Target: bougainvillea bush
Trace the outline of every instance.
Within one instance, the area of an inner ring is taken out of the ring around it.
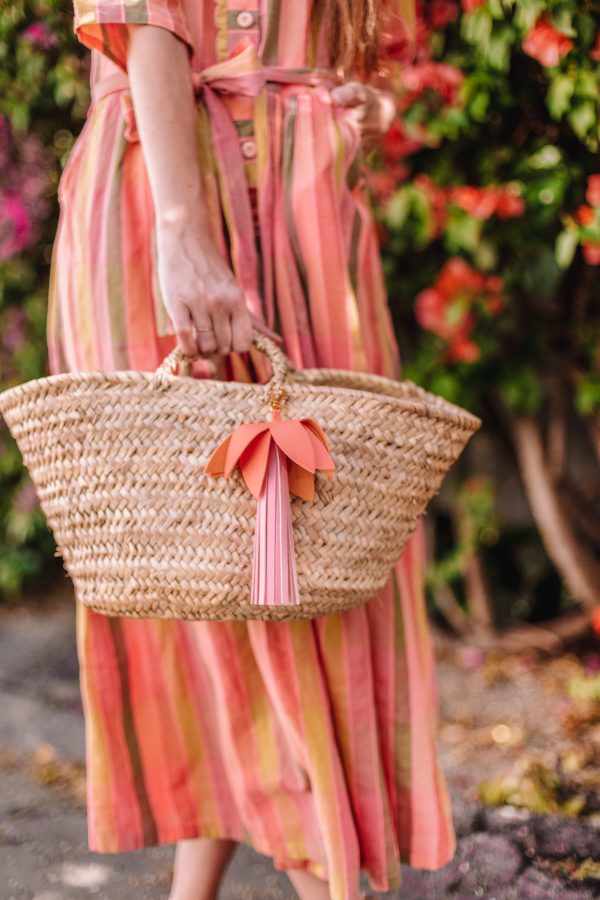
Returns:
[[[371,170],[370,183],[377,203],[393,308],[407,376],[481,414],[485,425],[454,473],[447,515],[438,514],[432,534],[438,546],[429,577],[431,590],[449,623],[457,630],[486,629],[506,613],[544,618],[578,603],[591,614],[600,602],[600,160],[599,140],[600,4],[594,0],[433,0],[422,5],[416,53],[398,42],[397,54],[405,64],[396,68],[399,116]]]
[[[429,584],[432,603],[456,631],[490,630],[505,617],[544,618],[578,602],[589,614],[599,602],[600,570],[596,558],[600,540],[600,159],[599,152],[600,0],[430,0],[421,4],[416,47],[401,41],[391,50],[403,64],[396,66],[398,117],[378,152],[369,157],[368,177],[381,233],[392,307],[403,356],[405,375],[482,415],[484,427],[458,465],[428,519],[431,525]],[[4,49],[0,87],[0,169],[4,176],[0,196],[0,359],[4,384],[42,374],[45,365],[44,324],[47,269],[56,212],[54,197],[58,173],[83,118],[86,96],[85,56],[73,38],[69,3],[31,1],[5,3],[0,9],[0,44]],[[33,491],[5,432],[0,475],[0,592],[18,588],[25,574],[42,562],[49,547]],[[511,519],[512,495],[519,513]]]
[[[72,13],[67,4],[54,0],[9,1],[0,5],[0,388],[47,374],[45,331],[48,268],[57,215],[56,190],[59,173],[86,113],[88,77],[85,58],[72,34]],[[39,508],[35,491],[21,463],[20,456],[4,425],[0,421],[0,594],[10,595],[25,586],[40,584],[46,575],[56,547]]]

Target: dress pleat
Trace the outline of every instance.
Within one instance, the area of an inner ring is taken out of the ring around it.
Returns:
[[[376,891],[400,885],[400,862],[434,870],[453,858],[455,842],[448,791],[436,752],[438,705],[432,644],[427,622],[424,591],[425,549],[422,522],[378,595],[360,607],[307,622],[205,622],[117,617],[98,614],[76,600],[77,646],[85,724],[89,847],[97,852],[119,852],[201,836],[237,839],[271,856],[278,868],[302,867],[330,880],[332,900],[358,900],[358,872],[365,871]],[[60,216],[52,257],[47,332],[51,373],[100,369],[154,370],[176,343],[157,280],[153,206],[127,84],[125,22],[145,22],[169,29],[189,46],[192,69],[199,71],[254,47],[271,66],[325,66],[323,39],[308,37],[310,0],[144,0],[75,0],[75,32],[92,51],[92,101],[85,126],[73,149],[59,186]],[[251,279],[254,256],[263,319],[284,337],[284,349],[297,367],[330,366],[400,377],[400,362],[385,290],[375,227],[362,175],[358,133],[343,109],[332,107],[326,87],[280,85],[254,96],[230,94],[224,99],[238,133],[253,215],[252,254],[239,228],[245,214],[237,196],[227,197],[228,176],[212,142],[210,117],[199,107],[199,150],[205,194],[218,246],[234,250],[237,277]],[[219,377],[263,381],[265,360],[254,350],[222,359]],[[198,360],[193,375],[206,378],[210,369]]]

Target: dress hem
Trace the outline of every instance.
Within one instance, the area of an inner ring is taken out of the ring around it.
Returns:
[[[257,852],[270,858],[275,869],[279,871],[290,869],[304,869],[322,879],[328,880],[327,866],[307,857],[299,850],[295,853],[289,842],[285,853],[277,849],[270,838],[256,838],[235,829],[224,829],[213,826],[199,826],[196,822],[192,824],[174,829],[163,829],[157,840],[146,841],[142,840],[125,841],[115,848],[114,842],[98,840],[93,841],[88,840],[88,847],[91,852],[103,854],[139,851],[153,847],[177,843],[178,841],[199,838],[209,838],[234,841],[245,844]],[[389,876],[381,880],[370,873],[368,868],[361,867],[356,873],[357,880],[362,872],[367,878],[371,889],[380,892],[390,891],[399,888],[403,882],[401,876],[394,878]],[[408,858],[408,854],[400,854],[397,864],[428,871],[437,871],[449,863],[457,853],[455,843],[450,856],[439,864],[433,865]]]

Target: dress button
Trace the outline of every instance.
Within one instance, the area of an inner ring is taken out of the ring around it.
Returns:
[[[253,26],[255,22],[255,18],[254,14],[250,11],[245,10],[238,13],[236,19],[236,23],[240,28],[245,29],[249,28]]]
[[[256,155],[256,141],[253,139],[245,139],[241,144],[241,151],[243,156],[247,159],[253,159]]]

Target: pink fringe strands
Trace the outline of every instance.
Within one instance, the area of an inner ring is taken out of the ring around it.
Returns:
[[[269,456],[264,487],[258,499],[254,540],[251,603],[261,605],[296,605],[300,603],[295,557],[293,531],[289,498],[289,483],[285,456],[276,443],[272,442],[269,449]]]

